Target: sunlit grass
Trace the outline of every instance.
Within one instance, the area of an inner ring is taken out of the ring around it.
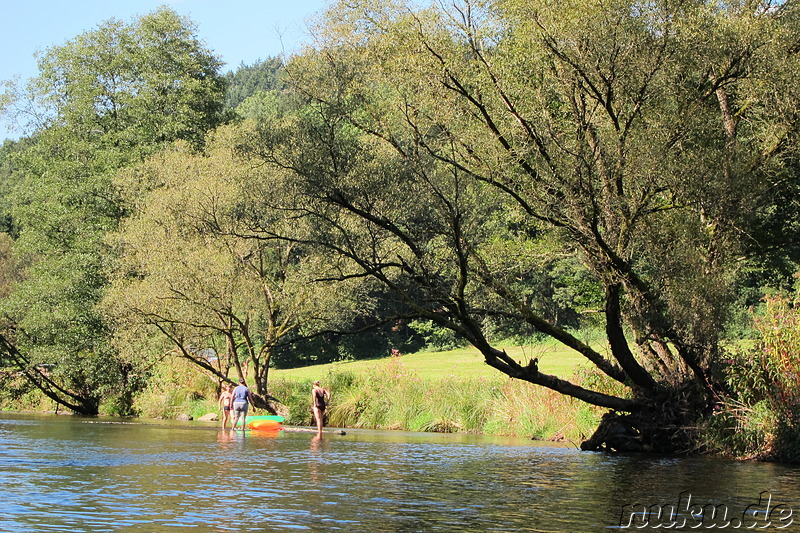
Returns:
[[[419,378],[429,380],[445,379],[451,377],[491,378],[501,376],[500,372],[485,363],[483,357],[475,348],[470,347],[442,352],[424,352],[399,356],[403,366],[415,372]],[[509,356],[525,365],[530,359],[537,358],[540,371],[545,373],[567,378],[573,374],[577,367],[585,363],[586,359],[581,355],[560,345],[544,343],[530,346],[508,346],[502,347]],[[270,371],[270,379],[278,379],[302,381],[316,379],[323,379],[329,374],[348,372],[361,374],[386,364],[391,358],[387,357],[382,359],[339,362],[293,369],[277,370]]]
[[[307,396],[311,381],[318,379],[333,391],[329,419],[331,426],[445,432],[471,432],[500,435],[526,436],[538,439],[564,439],[576,442],[589,435],[599,419],[601,410],[541,387],[510,378],[486,364],[475,348],[465,348],[450,351],[420,353],[362,361],[344,362],[287,370],[272,370],[270,392],[284,402],[288,423],[306,425],[311,422]],[[505,346],[506,353],[523,364],[537,357],[540,370],[580,384],[586,379],[588,366],[583,356],[551,343],[532,346]]]

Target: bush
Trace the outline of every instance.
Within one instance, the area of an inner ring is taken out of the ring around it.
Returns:
[[[189,415],[196,418],[210,411],[216,411],[217,385],[207,374],[198,371],[197,367],[184,359],[176,358],[171,358],[154,367],[148,386],[135,398],[134,407],[137,414],[143,417],[173,419],[180,415]]]
[[[443,351],[461,348],[467,344],[465,340],[459,337],[456,333],[449,329],[441,327],[428,320],[414,320],[408,326],[418,335],[424,339],[424,345],[427,350],[434,351]]]
[[[725,365],[724,372],[728,393],[720,402],[707,424],[707,435],[703,445],[713,451],[737,457],[754,457],[796,462],[800,459],[800,311],[797,298],[776,295],[765,298],[762,315],[754,317],[753,323],[759,338],[752,347],[734,351]]]

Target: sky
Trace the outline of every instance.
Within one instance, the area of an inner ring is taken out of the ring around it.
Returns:
[[[24,80],[37,75],[35,53],[64,43],[82,33],[96,29],[103,22],[113,18],[129,23],[136,17],[152,12],[164,4],[191,20],[197,25],[197,34],[204,44],[225,62],[223,72],[234,70],[243,63],[250,65],[261,59],[297,50],[302,44],[310,41],[307,25],[308,20],[329,5],[330,0],[0,0],[0,81],[18,77]],[[16,132],[9,132],[7,123],[0,118],[0,139],[17,137]]]

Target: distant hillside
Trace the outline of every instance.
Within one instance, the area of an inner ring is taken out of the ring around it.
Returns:
[[[247,98],[261,91],[277,90],[283,88],[279,78],[283,63],[280,58],[272,57],[249,66],[242,63],[235,71],[228,72],[225,76],[227,87],[224,103],[225,111],[231,111]]]

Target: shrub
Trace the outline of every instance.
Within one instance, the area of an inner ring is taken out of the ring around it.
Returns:
[[[759,337],[753,347],[735,350],[723,368],[729,393],[722,398],[714,413],[707,423],[708,434],[704,441],[704,446],[714,451],[737,457],[757,457],[796,462],[800,459],[800,310],[797,298],[776,295],[765,298],[762,315],[754,317],[753,323]]]
[[[443,351],[455,349],[465,346],[467,342],[449,329],[439,326],[428,320],[414,320],[409,325],[411,330],[424,339],[424,344],[427,350],[434,351]]]
[[[185,360],[178,358],[171,358],[154,367],[148,385],[136,398],[134,402],[134,409],[140,416],[171,419],[183,414],[199,417],[207,412],[216,410],[217,385],[208,375],[197,371],[197,367]]]

